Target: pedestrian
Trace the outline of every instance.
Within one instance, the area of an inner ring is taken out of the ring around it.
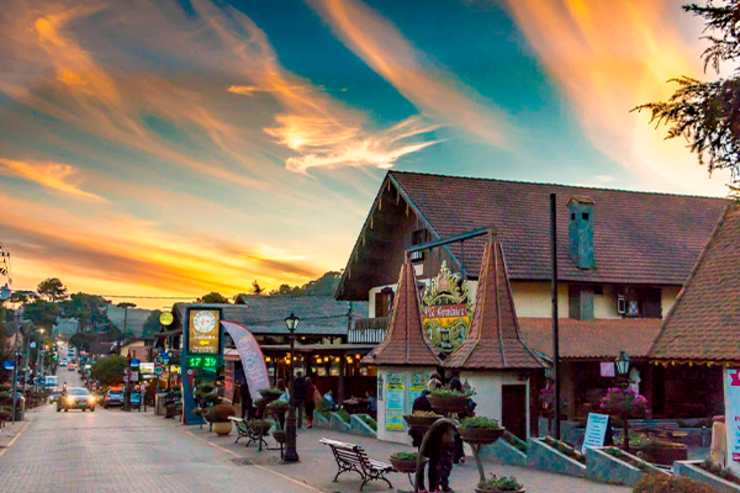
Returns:
[[[280,398],[276,400],[283,402],[288,403],[291,403],[290,397],[290,393],[286,386],[285,381],[282,377],[277,380],[277,389],[284,391]],[[285,413],[278,413],[278,418],[281,431],[285,428]]]
[[[302,426],[306,399],[306,382],[301,371],[298,371],[294,380],[293,381],[293,399],[292,404],[295,409],[295,413],[297,417],[297,427],[299,430]]]
[[[324,395],[324,399],[327,403],[329,406],[331,411],[334,411],[336,408],[336,404],[333,397],[333,392],[330,388]]]
[[[449,426],[440,426],[431,433],[425,448],[422,452],[424,456],[429,458],[427,466],[427,477],[429,485],[429,490],[425,490],[424,479],[424,474],[419,479],[419,493],[430,493],[441,492],[448,493],[452,491],[449,486],[449,478],[452,470],[454,449],[455,440],[453,428]],[[423,439],[424,432],[416,432],[411,436],[415,446],[420,447]],[[418,446],[416,437],[418,437]],[[426,390],[421,393],[427,392]]]
[[[433,410],[431,404],[428,399],[430,392],[428,389],[424,389],[412,404],[412,413],[419,411],[420,412],[432,412]],[[408,433],[412,440],[412,445],[417,448],[419,448],[423,439],[424,431],[413,429],[409,429]]]
[[[306,377],[305,381],[306,385],[306,396],[305,405],[306,413],[307,429],[312,428],[313,422],[314,411],[316,406],[315,394],[318,394],[318,391],[310,377]]]
[[[246,419],[248,421],[253,419],[253,400],[251,396],[247,380],[246,381],[246,377],[240,384],[239,393],[241,401],[242,419]]]
[[[454,431],[455,441],[453,451],[453,464],[465,464],[465,455],[463,443],[461,437],[457,431]],[[464,394],[466,393],[459,377],[455,376],[451,378],[449,385],[449,389]],[[458,419],[462,419],[468,416],[468,411],[462,413],[458,413]],[[467,408],[469,409],[470,405],[468,404]]]

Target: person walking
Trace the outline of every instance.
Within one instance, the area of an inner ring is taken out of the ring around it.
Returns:
[[[306,385],[306,396],[305,405],[306,413],[307,429],[312,428],[313,423],[314,411],[317,405],[316,400],[316,395],[320,396],[319,392],[310,377],[306,377],[305,381]]]
[[[253,419],[253,400],[251,396],[247,380],[246,381],[246,377],[240,384],[239,393],[241,401],[242,419],[246,419],[248,421]]]
[[[304,410],[306,401],[306,382],[301,371],[298,371],[293,382],[293,404],[297,418],[297,428],[299,429],[302,427]]]

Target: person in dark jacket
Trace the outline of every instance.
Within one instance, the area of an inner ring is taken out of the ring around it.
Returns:
[[[303,415],[305,407],[306,394],[307,392],[305,379],[300,371],[295,374],[297,375],[293,382],[292,402],[294,407],[297,418],[297,427],[299,430],[302,426],[303,420]]]
[[[429,486],[428,492],[442,492],[447,493],[452,491],[449,486],[449,478],[452,471],[455,438],[454,437],[454,429],[450,426],[441,426],[432,432],[426,445],[423,455],[429,458],[427,469],[427,475]],[[419,484],[419,492],[425,492],[423,474]]]
[[[242,411],[242,419],[246,419],[248,421],[253,419],[253,402],[248,385],[246,379],[241,382],[239,390],[240,390],[241,405]]]
[[[455,440],[453,456],[453,464],[465,464],[465,455],[463,443],[459,433],[455,432]],[[451,378],[449,385],[450,390],[453,390],[465,395],[465,391],[460,378],[456,376]],[[468,413],[458,414],[458,419],[462,419],[468,416]]]
[[[428,398],[430,391],[425,388],[418,397],[414,401],[412,405],[412,413],[414,412],[421,411],[432,412],[433,410]],[[408,433],[412,440],[412,445],[417,448],[420,447],[424,435],[424,431],[409,429]]]

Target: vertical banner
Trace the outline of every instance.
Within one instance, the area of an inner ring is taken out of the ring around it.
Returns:
[[[253,335],[245,326],[228,321],[222,321],[221,323],[226,331],[230,334],[235,344],[243,366],[245,377],[248,383],[251,397],[256,400],[260,398],[259,390],[269,388],[270,384],[269,377],[263,355],[260,347]]]
[[[385,419],[386,429],[390,431],[403,431],[405,423],[403,417],[405,410],[405,384],[406,377],[405,373],[398,373],[388,372],[386,386],[386,408]]]
[[[736,474],[740,475],[740,369],[724,369],[725,416],[727,439],[727,466]]]

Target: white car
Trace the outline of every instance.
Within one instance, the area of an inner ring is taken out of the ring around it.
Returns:
[[[68,364],[68,359],[65,358],[60,361],[59,366],[66,367]]]

